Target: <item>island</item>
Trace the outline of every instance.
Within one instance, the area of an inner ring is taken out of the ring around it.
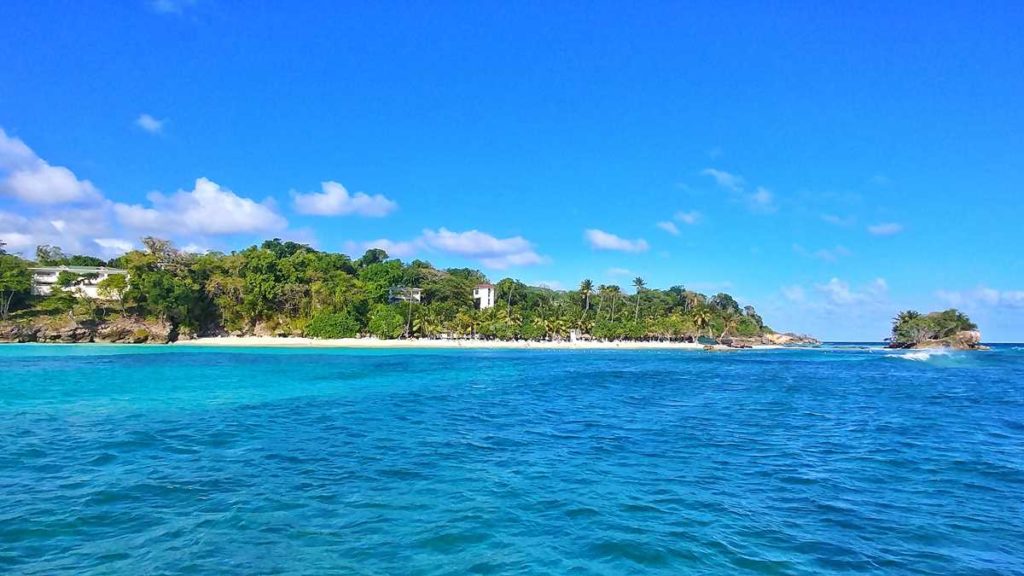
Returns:
[[[887,340],[888,348],[913,349],[948,348],[963,350],[988,350],[981,342],[981,335],[976,324],[969,319],[967,315],[955,309],[948,309],[924,314],[911,310],[902,311],[893,320],[891,335]]]
[[[482,271],[468,268],[437,268],[423,260],[403,262],[374,247],[355,260],[344,254],[321,251],[307,245],[275,239],[233,253],[183,251],[164,240],[149,237],[142,240],[143,247],[107,261],[88,255],[67,255],[58,247],[40,245],[33,260],[0,253],[0,342],[74,342],[161,343],[216,338],[243,344],[245,339],[285,338],[347,342],[362,341],[361,346],[402,342],[467,344],[510,343],[527,347],[532,343],[569,343],[582,348],[645,343],[715,349],[819,344],[814,338],[774,332],[751,305],[742,306],[728,293],[706,295],[677,284],[666,289],[649,288],[641,276],[625,287],[583,280],[573,289],[533,286],[509,277],[492,283]]]

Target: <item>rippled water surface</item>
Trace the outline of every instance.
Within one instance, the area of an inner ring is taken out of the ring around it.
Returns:
[[[1024,351],[1007,346],[988,353],[919,354],[847,347],[719,353],[680,351],[385,351],[211,350],[148,346],[0,346],[0,572],[11,574],[485,574],[766,573],[1023,574],[1024,570]]]

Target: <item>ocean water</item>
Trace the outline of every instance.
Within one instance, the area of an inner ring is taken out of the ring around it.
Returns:
[[[1007,345],[988,353],[922,353],[853,346],[718,353],[679,351],[437,351],[254,350],[92,345],[0,345],[0,574],[752,574],[1024,574],[1024,349]]]

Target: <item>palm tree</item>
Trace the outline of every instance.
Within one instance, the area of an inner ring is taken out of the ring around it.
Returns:
[[[608,319],[611,321],[615,320],[616,309],[616,305],[617,301],[621,298],[621,288],[617,285],[611,285],[607,287],[608,294],[611,298],[611,309],[610,314]]]
[[[721,334],[720,339],[725,337],[728,331],[735,328],[737,324],[739,319],[739,315],[734,312],[730,311],[723,316],[723,330]]]
[[[593,282],[589,279],[584,279],[580,285],[579,291],[585,301],[585,307],[583,317],[585,318],[589,311],[590,301],[590,297],[593,293]]]
[[[710,337],[711,314],[709,308],[701,306],[703,307],[696,308],[693,312],[693,321],[698,330],[698,335],[706,329],[709,330],[708,335]]]
[[[639,315],[640,303],[641,297],[641,293],[645,285],[645,281],[640,277],[636,277],[633,281],[633,285],[636,290],[636,306],[635,317],[634,321],[638,321]]]

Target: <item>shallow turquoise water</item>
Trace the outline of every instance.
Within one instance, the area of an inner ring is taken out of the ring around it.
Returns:
[[[843,347],[711,354],[682,351],[340,351],[185,349],[165,347],[8,345],[0,350],[0,572],[16,574],[466,574],[769,573],[1024,574],[1024,350],[1007,346],[990,353],[931,355]]]

